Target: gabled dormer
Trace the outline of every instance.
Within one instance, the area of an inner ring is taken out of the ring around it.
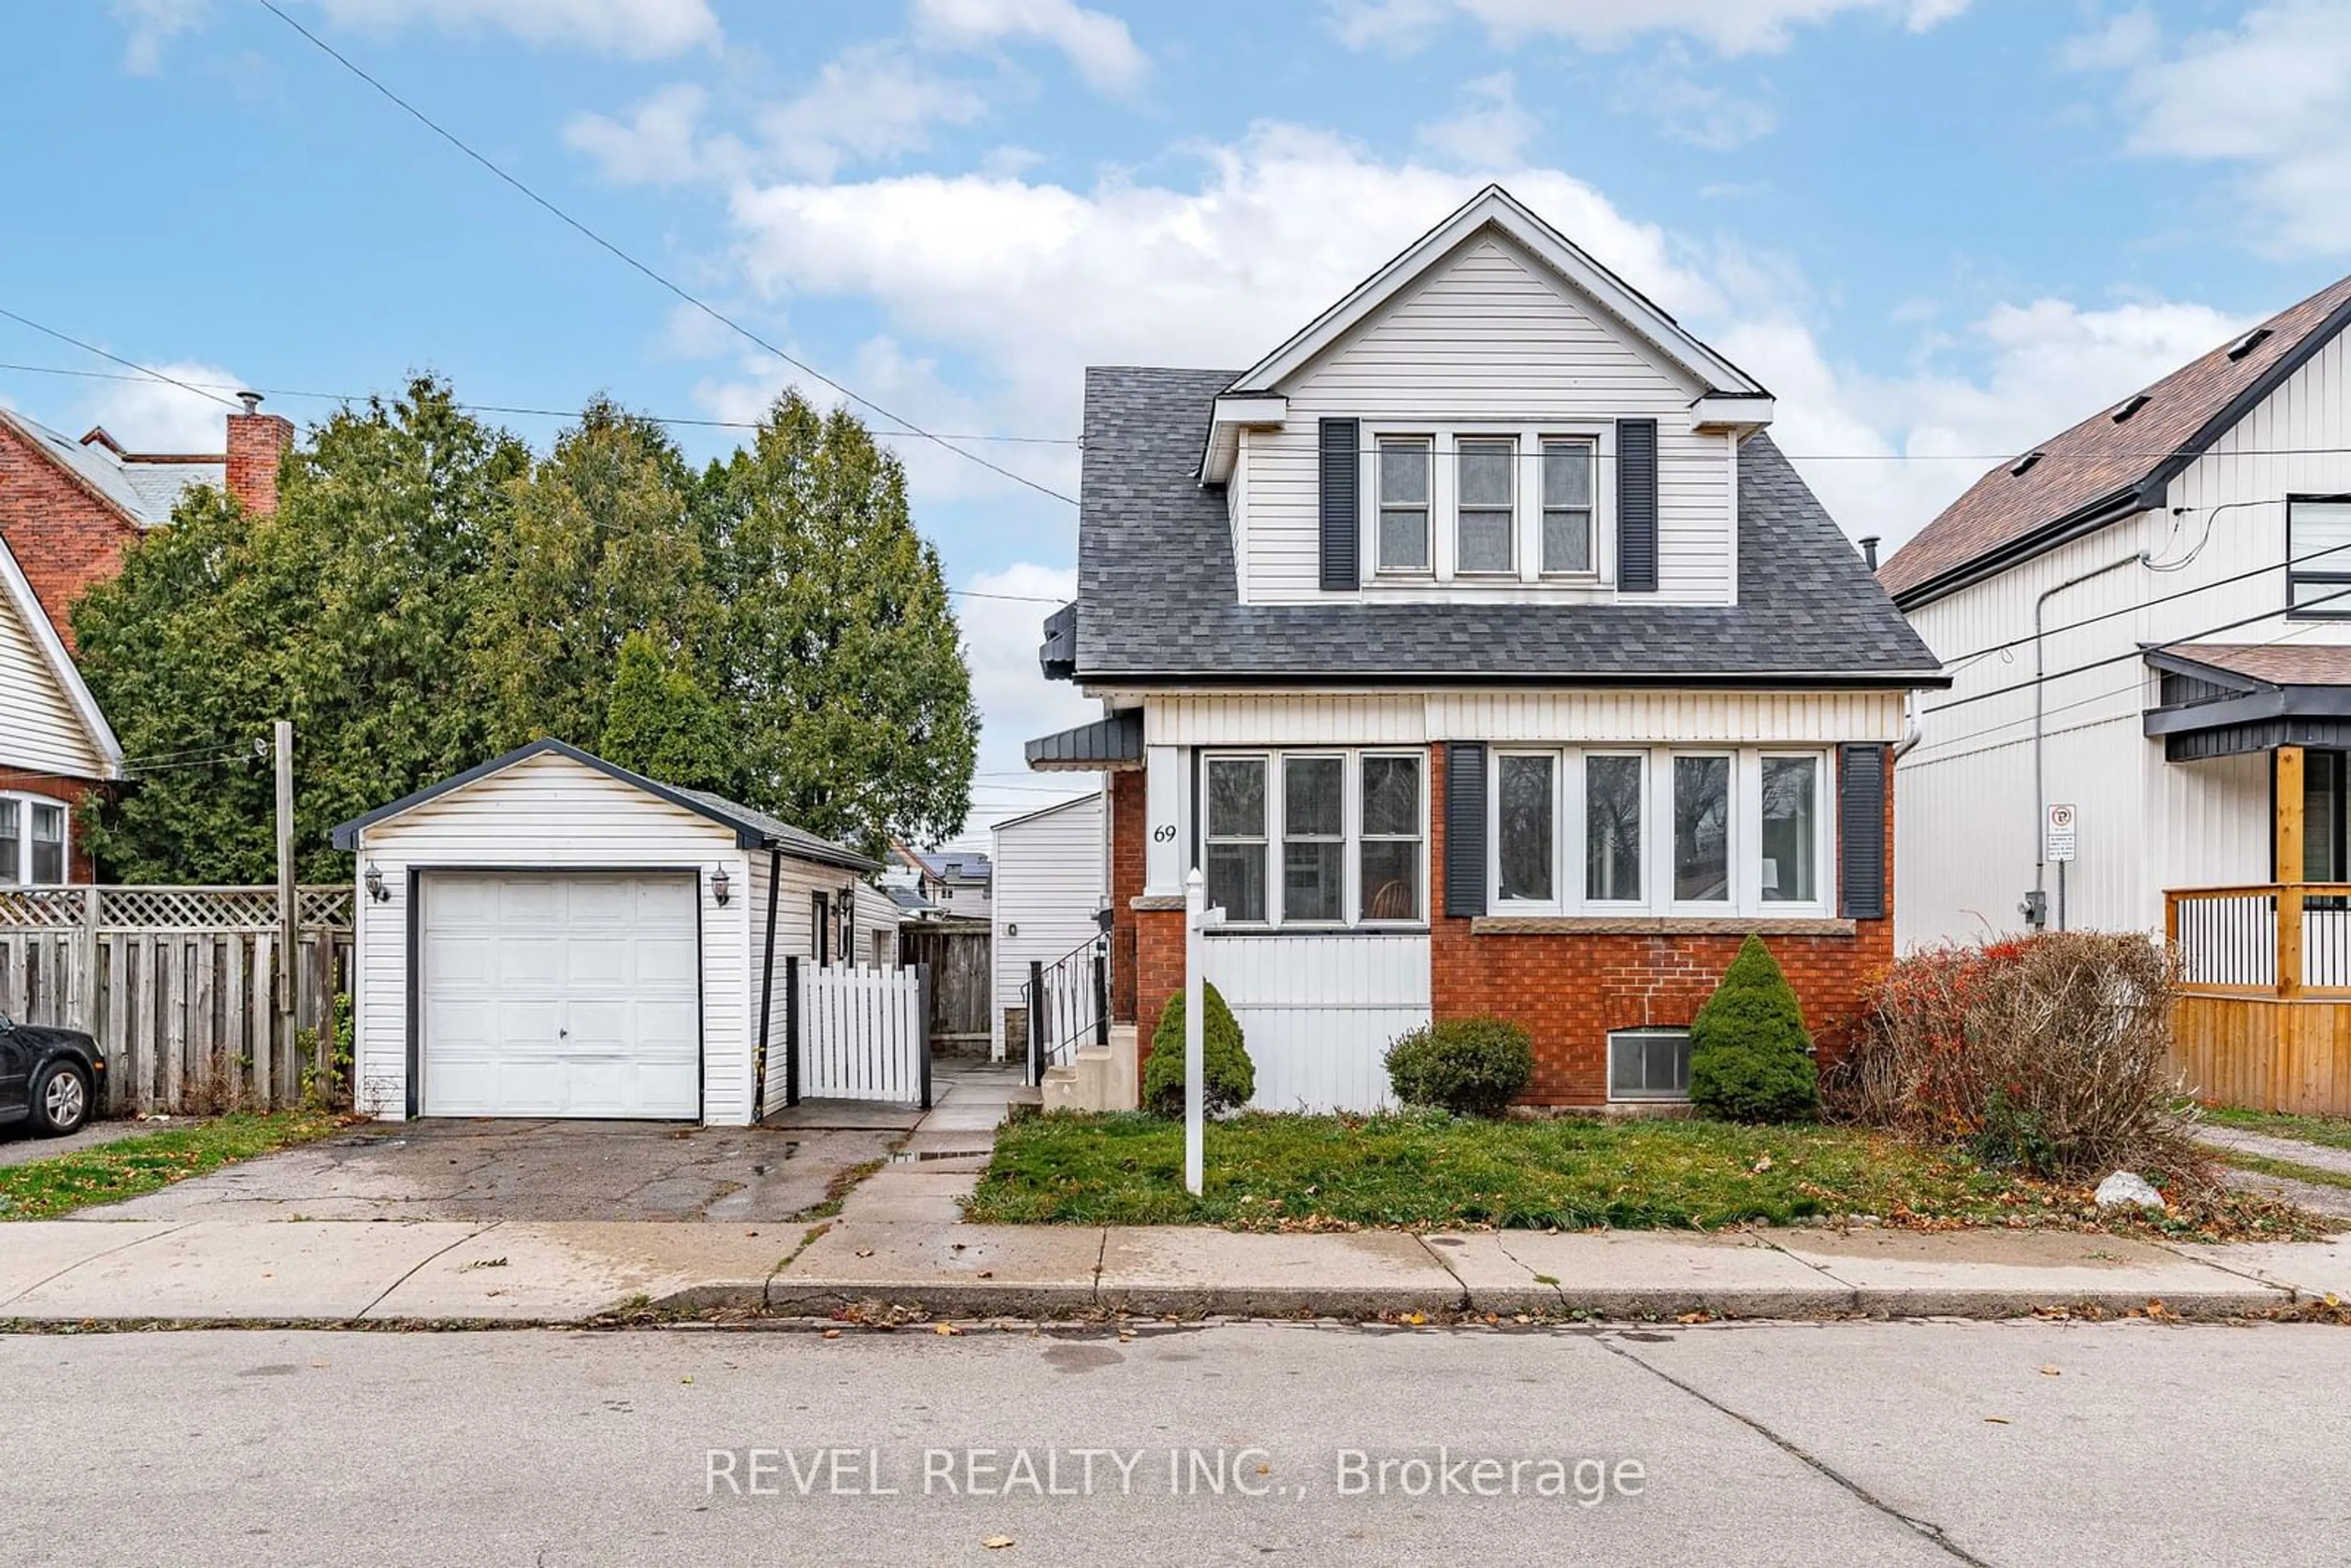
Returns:
[[[1497,186],[1489,187],[1228,386],[1217,399],[1199,467],[1200,483],[1223,488],[1243,604],[1360,601],[1735,603],[1738,443],[1771,422],[1773,400],[1761,385]]]

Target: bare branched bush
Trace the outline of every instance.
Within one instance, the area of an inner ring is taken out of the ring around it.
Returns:
[[[2133,1169],[2200,1188],[2209,1183],[2210,1168],[2192,1141],[2193,1114],[2168,1067],[2174,960],[2158,946],[2129,934],[2061,933],[1971,946],[1945,946],[1905,956],[1873,989],[1853,1048],[1824,1086],[1835,1115],[1925,1140],[1962,1142],[1985,1159],[2061,1179],[2090,1179],[2115,1169]]]

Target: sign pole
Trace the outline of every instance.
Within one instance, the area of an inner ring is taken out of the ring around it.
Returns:
[[[1185,1180],[1187,1191],[1197,1197],[1203,1191],[1205,1098],[1204,1086],[1204,1041],[1205,1021],[1203,936],[1206,916],[1204,877],[1196,866],[1190,871],[1186,880],[1185,1082]]]

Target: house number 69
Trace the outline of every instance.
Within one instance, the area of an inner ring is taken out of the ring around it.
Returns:
[[[1172,824],[1162,824],[1155,827],[1153,831],[1153,838],[1155,842],[1170,842],[1176,837],[1176,828]]]

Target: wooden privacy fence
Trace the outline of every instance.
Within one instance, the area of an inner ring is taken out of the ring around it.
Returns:
[[[904,1103],[928,1109],[932,1103],[929,969],[814,966],[794,956],[786,960],[783,1051],[769,1052],[761,1103],[769,1110],[812,1098]]]
[[[902,959],[906,967],[927,966],[932,973],[930,1026],[936,1044],[984,1045],[990,1040],[992,932],[985,921],[950,920],[934,923],[909,923],[899,927]]]
[[[89,886],[0,890],[0,1011],[19,1021],[83,1030],[97,1038],[110,1062],[102,1110],[107,1113],[202,1113],[233,1107],[268,1108],[297,1103],[318,1062],[298,1049],[298,1035],[313,1030],[319,1050],[331,1051],[335,1001],[349,990],[352,946],[352,890],[346,886],[310,886],[298,889],[296,944],[290,957],[296,1004],[290,1025],[278,1014],[272,982],[282,957],[277,890],[272,887]]]

